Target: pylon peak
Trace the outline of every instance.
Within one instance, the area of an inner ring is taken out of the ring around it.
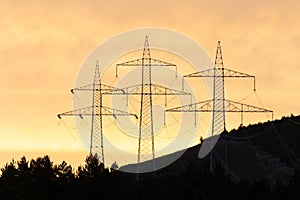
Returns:
[[[218,41],[216,53],[215,62],[215,68],[224,68],[222,53],[220,41]]]

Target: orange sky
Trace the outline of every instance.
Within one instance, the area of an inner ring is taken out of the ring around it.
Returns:
[[[1,1],[0,14],[0,150],[0,164],[10,161],[12,157],[18,158],[23,154],[32,157],[49,154],[57,163],[64,159],[73,164],[79,164],[84,158],[86,152],[80,144],[78,138],[59,125],[55,114],[72,109],[71,98],[69,90],[73,85],[80,66],[86,57],[97,45],[115,34],[135,28],[146,27],[160,27],[176,30],[191,37],[204,47],[213,58],[217,41],[221,39],[225,66],[240,71],[256,75],[257,79],[257,89],[264,106],[275,110],[275,118],[279,118],[283,115],[300,114],[299,100],[300,96],[299,90],[300,84],[298,77],[300,73],[298,50],[300,44],[299,1],[242,1],[238,0],[216,1],[202,1],[198,0],[190,1],[141,1],[91,1],[29,1]]]

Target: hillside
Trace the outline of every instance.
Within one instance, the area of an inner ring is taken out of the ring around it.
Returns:
[[[225,169],[226,158],[225,149],[227,143],[229,173],[233,180],[238,181],[242,179],[249,181],[253,181],[261,178],[265,179],[274,184],[278,181],[285,183],[289,182],[289,177],[293,174],[295,169],[300,167],[300,158],[300,116],[292,116],[290,117],[284,117],[280,120],[270,121],[244,127],[240,127],[236,130],[222,133],[220,138],[213,150],[214,167],[220,166],[221,168]],[[198,159],[198,154],[201,144],[199,144],[186,150],[184,154],[180,158],[170,165],[158,171],[157,174],[164,176],[164,175],[179,176],[187,171],[209,171],[209,155],[202,159]],[[167,155],[156,159],[156,163],[159,160],[166,160],[175,155]],[[127,165],[122,168],[136,168],[136,165]]]
[[[90,155],[86,158],[84,166],[80,166],[76,169],[64,161],[59,164],[54,164],[48,155],[29,160],[24,157],[17,161],[13,160],[1,168],[0,185],[0,199],[79,199],[124,199],[137,200],[170,199],[175,200],[180,199],[197,199],[210,200],[221,199],[240,200],[293,199],[300,199],[299,147],[300,121],[300,116],[296,117],[284,117],[283,119],[240,128],[223,134],[213,150],[214,154],[214,173],[209,173],[209,155],[199,160],[198,155],[201,144],[195,146],[188,149],[172,164],[153,173],[138,174],[123,173],[117,170],[105,168],[97,156]],[[226,160],[225,147],[227,143],[229,167],[229,177],[224,172]],[[179,156],[180,151],[154,160],[167,160],[174,156]],[[123,167],[136,167],[136,165],[128,165]],[[150,163],[145,161],[144,166]]]

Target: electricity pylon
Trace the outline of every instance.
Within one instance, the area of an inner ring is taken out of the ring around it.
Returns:
[[[103,106],[103,100],[102,95],[110,95],[116,93],[123,93],[123,90],[121,89],[106,85],[101,83],[101,78],[100,74],[98,60],[97,62],[95,71],[93,84],[88,85],[72,89],[71,90],[72,95],[77,91],[92,91],[92,105],[89,107],[79,109],[62,113],[57,115],[60,120],[62,116],[78,116],[83,119],[83,116],[91,116],[91,135],[90,150],[90,154],[97,156],[101,160],[103,164],[105,164],[104,155],[103,137],[103,133],[102,120],[103,116],[112,116],[116,119],[116,116],[133,116],[137,118],[137,115],[129,113],[109,107]]]
[[[254,91],[256,90],[255,81],[255,76],[240,72],[224,68],[224,66],[221,48],[220,41],[218,41],[216,53],[215,62],[214,68],[192,73],[187,75],[183,76],[182,81],[182,90],[184,90],[184,78],[204,78],[209,77],[213,78],[213,99],[199,102],[179,107],[169,109],[164,112],[212,112],[212,131],[211,136],[223,133],[226,129],[225,112],[236,112],[241,113],[241,125],[243,122],[243,113],[255,113],[268,112],[272,113],[272,120],[273,118],[273,111],[266,109],[233,101],[225,99],[225,95],[224,78],[253,78],[254,82]],[[210,160],[210,171],[213,172],[213,151],[212,149]],[[228,173],[227,147],[225,144],[226,166],[226,173]]]
[[[140,163],[149,160],[155,160],[155,151],[154,134],[153,125],[152,96],[160,95],[165,96],[165,106],[167,106],[167,96],[172,95],[190,95],[192,94],[183,91],[172,89],[156,84],[152,83],[152,66],[158,66],[175,67],[175,77],[177,77],[177,65],[163,61],[157,59],[151,58],[149,44],[147,35],[145,38],[143,53],[142,58],[129,61],[121,63],[116,65],[116,77],[118,77],[118,67],[123,66],[135,66],[142,67],[142,75],[141,84],[132,86],[126,88],[122,88],[127,96],[127,103],[128,101],[128,95],[140,95],[141,98],[140,103],[139,128],[138,143],[138,158],[137,173],[141,172],[140,171]],[[115,94],[121,94],[120,92]],[[134,88],[138,88],[134,90]],[[154,168],[155,171],[155,165]]]

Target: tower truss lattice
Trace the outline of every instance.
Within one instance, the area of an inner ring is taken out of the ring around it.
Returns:
[[[142,74],[141,79],[141,84],[128,87],[122,88],[127,96],[127,103],[128,99],[128,95],[140,95],[140,105],[138,145],[138,157],[137,161],[138,163],[137,172],[140,173],[140,163],[149,160],[155,159],[155,142],[153,124],[153,100],[153,96],[165,96],[165,106],[167,106],[167,97],[171,95],[192,95],[187,92],[169,88],[156,84],[152,82],[152,66],[167,67],[175,67],[175,78],[177,78],[177,65],[172,63],[167,62],[152,58],[151,57],[149,44],[148,40],[148,36],[146,36],[145,39],[142,57],[141,59],[137,59],[117,64],[116,67],[116,77],[118,77],[118,67],[141,67]],[[134,90],[131,88],[138,88]],[[120,92],[115,94],[121,94]]]
[[[83,119],[84,116],[88,116],[91,117],[90,148],[90,154],[97,156],[100,161],[105,165],[104,155],[103,132],[103,116],[112,116],[115,118],[118,116],[133,116],[137,118],[137,115],[109,107],[103,106],[103,95],[111,95],[115,93],[125,93],[122,89],[117,88],[107,85],[101,83],[101,79],[98,61],[97,62],[95,70],[93,83],[88,85],[72,89],[71,90],[72,94],[79,91],[87,91],[92,92],[92,105],[88,107],[74,110],[62,113],[57,115],[60,120],[62,116],[78,116]]]
[[[256,90],[255,81],[255,76],[233,70],[224,68],[221,46],[220,41],[218,41],[216,53],[215,62],[214,68],[196,72],[189,74],[183,76],[182,81],[182,90],[184,90],[184,78],[213,78],[213,97],[211,100],[203,101],[179,107],[168,109],[164,112],[208,112],[212,113],[212,131],[211,136],[217,135],[222,133],[226,130],[226,126],[225,113],[228,112],[241,113],[241,125],[243,122],[243,113],[272,113],[272,120],[273,118],[273,111],[268,109],[263,108],[225,99],[225,93],[224,78],[249,78],[253,79],[254,87],[254,91]],[[213,151],[212,149],[210,160],[210,171],[213,172]],[[227,144],[225,145],[226,165],[226,171],[228,174]]]

